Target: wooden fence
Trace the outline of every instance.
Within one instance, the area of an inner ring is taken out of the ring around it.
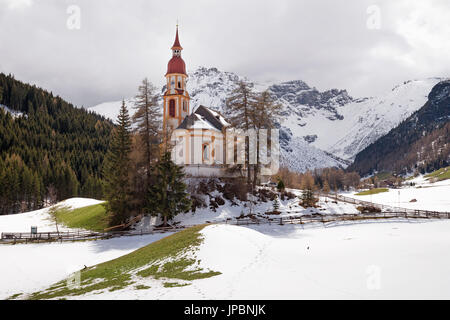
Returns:
[[[116,237],[131,236],[144,235],[169,232],[174,232],[191,226],[184,225],[184,226],[157,227],[147,231],[141,230],[118,231],[104,232],[83,231],[57,232],[40,232],[35,234],[29,233],[18,233],[2,232],[1,235],[0,241],[4,243],[33,243],[59,241],[73,241],[90,240],[107,239]]]
[[[334,194],[333,195],[320,193],[319,196],[328,198],[332,201],[340,201],[358,205],[379,208],[382,212],[376,213],[355,213],[329,214],[315,213],[306,215],[301,211],[294,211],[288,216],[279,217],[275,216],[271,217],[264,217],[260,215],[252,217],[237,218],[214,223],[224,224],[241,225],[270,224],[277,224],[281,225],[290,224],[308,224],[321,223],[324,225],[335,222],[401,218],[399,219],[450,219],[450,212],[443,212],[402,208],[374,203]],[[156,227],[148,231],[141,230],[97,232],[90,231],[50,232],[42,232],[34,234],[28,233],[10,233],[2,232],[0,241],[4,243],[31,243],[38,242],[87,240],[106,239],[116,237],[144,235],[150,234],[179,231],[181,229],[191,227],[191,225],[178,226],[160,227]],[[137,216],[134,221],[140,220],[143,216]]]
[[[248,218],[249,217],[233,220],[224,221],[225,224],[240,225],[271,224],[285,225],[286,224],[308,224],[319,223],[326,224],[331,222],[348,221],[376,220],[379,219],[391,219],[395,218],[402,219],[450,219],[450,213],[446,212],[438,212],[417,210],[412,212],[383,212],[379,213],[347,214],[325,214],[295,215],[262,219],[260,218],[256,219]]]
[[[327,194],[319,193],[320,196],[329,198],[331,200],[340,201],[363,206],[374,207],[379,209],[385,212],[400,213],[406,213],[412,218],[421,215],[427,217],[449,216],[450,212],[445,212],[426,210],[416,209],[412,209],[387,205],[379,204],[371,202],[361,200],[336,194]]]

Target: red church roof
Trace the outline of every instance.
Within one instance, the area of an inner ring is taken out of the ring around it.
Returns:
[[[168,66],[168,67],[166,75],[169,74],[176,73],[183,74],[187,75],[186,70],[186,68],[184,60],[179,56],[175,56],[169,61]]]
[[[176,32],[176,36],[175,41],[171,49],[173,50],[174,49],[183,49],[180,44],[179,40],[178,31],[178,27],[177,25]]]
[[[166,75],[175,73],[187,75],[186,70],[185,62],[184,61],[181,57],[180,55],[174,55],[170,61],[169,61]],[[178,50],[182,50],[182,48],[179,41],[178,30],[178,25],[176,31],[176,36],[174,44],[171,49],[173,50],[178,49]]]

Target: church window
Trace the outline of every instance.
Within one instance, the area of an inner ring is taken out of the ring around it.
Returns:
[[[209,149],[208,144],[204,144],[203,147],[203,161],[209,160]]]
[[[175,117],[175,99],[174,101],[173,99],[169,101],[169,116],[171,117]]]
[[[184,99],[183,104],[183,111],[186,112],[187,110],[187,103]]]

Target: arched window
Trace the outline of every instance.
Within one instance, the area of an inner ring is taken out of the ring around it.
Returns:
[[[208,144],[203,144],[203,151],[202,149],[203,153],[202,151],[203,155],[203,161],[205,161],[209,160],[209,149]]]
[[[175,100],[171,99],[170,101],[169,99],[169,115],[170,117],[174,117],[176,116],[175,111]]]

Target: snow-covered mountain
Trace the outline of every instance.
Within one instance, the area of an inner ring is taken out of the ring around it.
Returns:
[[[312,143],[316,147],[329,152],[339,157],[352,160],[356,154],[388,132],[424,105],[431,90],[441,79],[437,78],[407,81],[395,87],[387,93],[377,97],[353,99],[348,97],[345,91],[337,92],[331,100],[330,108],[318,107],[313,105],[308,108],[299,104],[296,109],[305,110],[299,117],[289,117],[284,124],[291,129],[296,136],[302,136],[306,139],[317,136]],[[293,114],[298,114],[293,107]]]
[[[300,80],[277,83],[265,83],[253,82],[256,91],[269,90],[284,107],[283,118],[280,122],[280,142],[282,149],[282,164],[299,171],[316,168],[333,166],[346,167],[357,153],[391,130],[424,104],[432,87],[442,79],[436,78],[407,81],[395,87],[386,94],[376,97],[354,99],[344,90],[333,89],[322,92]],[[201,67],[189,73],[188,90],[191,96],[191,105],[193,110],[201,104],[223,112],[226,98],[230,95],[239,80],[251,81],[234,73],[221,71],[216,68]],[[112,119],[116,118],[122,101],[101,103],[89,109]],[[130,106],[133,102],[133,98],[126,100]]]

